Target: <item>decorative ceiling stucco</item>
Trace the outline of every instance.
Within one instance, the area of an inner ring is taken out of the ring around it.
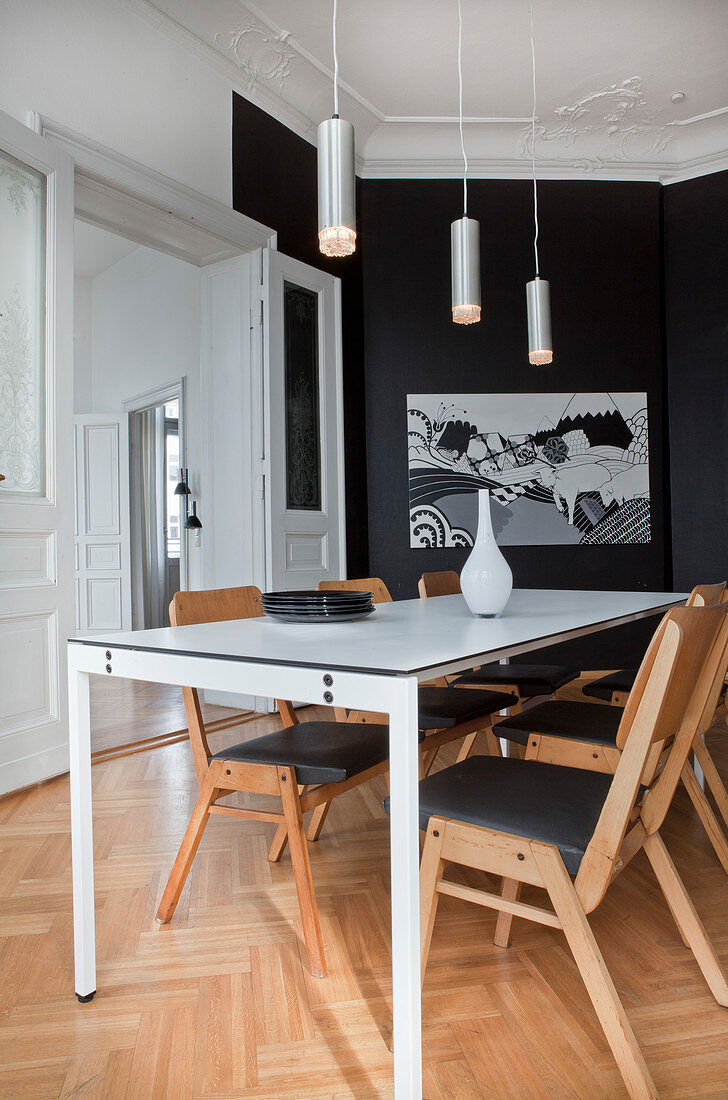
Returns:
[[[728,1],[709,0],[578,0],[536,0],[539,89],[536,154],[541,177],[649,179],[670,182],[728,167]],[[455,65],[452,37],[457,8],[439,0],[340,0],[341,113],[356,126],[358,169],[363,177],[449,177],[461,173],[454,95]],[[330,0],[210,0],[124,0],[162,32],[179,39],[202,60],[226,71],[234,88],[312,142],[317,124],[331,113]],[[462,0],[465,25],[466,138],[472,177],[521,177],[530,175],[531,147],[528,0]],[[671,102],[674,91],[685,91],[684,102]],[[395,113],[421,104],[424,113]],[[273,17],[286,20],[287,30]]]

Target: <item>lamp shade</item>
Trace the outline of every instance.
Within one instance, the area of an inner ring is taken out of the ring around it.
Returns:
[[[196,512],[197,505],[196,501],[192,501],[192,511],[186,518],[184,526],[187,529],[202,529],[202,524]]]
[[[356,199],[354,126],[349,122],[337,117],[324,120],[318,127],[318,209],[319,247],[321,252],[327,256],[338,257],[349,255],[356,250]]]
[[[185,469],[179,470],[180,478],[174,490],[174,495],[183,495],[187,496],[190,495],[190,491],[188,483],[188,476],[187,478],[188,471]]]
[[[479,221],[465,216],[451,223],[451,267],[452,289],[452,318],[455,323],[470,324],[480,321],[481,311],[480,256]]]
[[[553,361],[553,352],[551,332],[550,291],[549,282],[537,276],[526,285],[527,301],[529,363],[533,365],[547,365]]]

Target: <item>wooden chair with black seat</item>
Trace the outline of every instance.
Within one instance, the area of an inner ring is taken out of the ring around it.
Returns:
[[[534,663],[510,664],[490,663],[477,669],[448,678],[453,686],[507,691],[516,695],[516,702],[509,708],[511,713],[520,713],[523,708],[523,702],[537,696],[552,696],[560,688],[571,682],[579,676],[579,670],[570,666]],[[454,570],[430,573],[423,573],[418,584],[418,590],[421,598],[461,594],[459,575]]]
[[[601,903],[610,885],[641,849],[645,851],[686,947],[690,948],[718,1004],[728,1007],[728,984],[716,954],[659,834],[692,742],[714,703],[725,666],[728,637],[728,606],[717,607],[673,609],[664,617],[643,661],[619,725],[618,744],[621,754],[614,775],[516,759],[475,756],[424,779],[419,785],[420,825],[427,831],[421,866],[421,936],[423,977],[427,961],[439,897],[443,894],[497,910],[496,945],[507,946],[510,922],[515,915],[563,931],[629,1093],[636,1100],[658,1097],[657,1091],[586,916]],[[449,863],[504,877],[500,895],[448,880],[444,874]],[[545,889],[552,908],[518,900],[521,884]],[[621,935],[629,934],[629,921],[623,921]]]
[[[526,760],[539,761],[596,771],[614,772],[621,756],[617,741],[623,711],[622,705],[600,706],[588,701],[558,699],[537,704],[516,715],[498,721],[493,728],[498,736],[521,747]],[[680,777],[724,869],[728,874],[728,839],[687,758]],[[728,826],[728,794],[704,739],[705,732],[712,722],[712,715],[710,723],[696,735],[692,749],[703,770],[724,821]],[[702,607],[723,604],[728,597],[725,583],[713,585],[695,586],[685,606]],[[636,678],[636,671],[632,677],[632,689]],[[720,701],[720,688],[715,703]]]
[[[164,924],[172,918],[210,815],[217,814],[249,820],[277,823],[278,827],[268,859],[279,859],[288,841],[311,974],[319,978],[326,975],[325,955],[302,815],[388,770],[388,726],[378,723],[354,730],[350,724],[336,721],[299,721],[289,701],[278,701],[285,727],[213,753],[208,744],[198,693],[194,687],[182,688],[189,733],[200,792],[157,912],[157,922]],[[170,606],[171,626],[244,619],[261,616],[260,589],[252,586],[221,590],[177,593]],[[219,804],[219,800],[235,791],[276,796],[281,808],[264,811]]]
[[[420,731],[425,734],[421,744],[422,754],[420,769],[421,777],[428,774],[441,747],[462,740],[457,760],[467,758],[479,733],[483,733],[489,753],[500,754],[500,745],[491,733],[493,715],[515,703],[515,694],[508,692],[495,691],[477,693],[449,688],[443,680],[442,684],[422,684],[418,690],[418,722]],[[392,603],[392,597],[383,581],[378,578],[359,578],[343,581],[321,581],[318,586],[319,590],[333,590],[338,589],[372,592],[373,603]],[[336,709],[335,714],[341,720],[362,723],[387,721],[384,716],[368,712]],[[317,840],[329,808],[322,805],[315,813],[309,826],[308,840]]]
[[[637,666],[613,671],[584,683],[581,689],[583,695],[617,706],[624,706],[637,674]],[[717,584],[697,586],[692,590],[685,606],[707,606],[723,602],[728,596],[725,581]]]

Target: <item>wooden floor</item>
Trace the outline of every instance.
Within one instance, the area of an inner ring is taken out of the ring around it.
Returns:
[[[319,982],[306,973],[289,859],[271,867],[265,857],[273,827],[216,817],[211,821],[174,920],[162,929],[153,921],[156,907],[195,796],[195,779],[188,745],[176,744],[94,767],[99,989],[93,1002],[80,1006],[73,993],[68,781],[64,778],[0,802],[0,1098],[232,1098],[306,1100],[391,1097],[389,930],[387,820],[382,809],[383,780],[349,793],[336,802],[312,857],[331,975]],[[424,990],[425,1098],[440,1100],[625,1097],[626,1093],[560,933],[516,920],[511,950],[493,948],[494,915],[446,897],[442,898]],[[662,1097],[728,1097],[728,1010],[717,1007],[675,928],[643,855],[619,878],[592,923]],[[680,794],[664,835],[724,964],[728,962],[728,880],[714,858],[688,801]],[[148,713],[157,731],[160,711],[142,698],[136,717],[127,710],[127,738],[145,736]],[[102,702],[108,713],[113,689],[127,707],[134,697],[119,682],[104,681]],[[213,738],[215,748],[242,739],[229,729]],[[243,726],[243,737],[259,733],[269,720]],[[728,751],[715,749],[722,772],[728,774]]]

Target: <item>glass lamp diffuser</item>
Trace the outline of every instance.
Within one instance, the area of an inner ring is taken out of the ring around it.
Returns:
[[[553,352],[551,332],[550,291],[549,282],[537,276],[526,285],[527,301],[528,333],[529,362],[533,365],[547,365],[553,362]]]
[[[481,315],[480,260],[479,222],[466,216],[451,223],[452,318],[454,323],[469,324],[479,322]]]
[[[331,257],[342,257],[352,254],[356,247],[355,145],[353,124],[334,116],[318,126],[318,202],[319,248],[322,253]]]

